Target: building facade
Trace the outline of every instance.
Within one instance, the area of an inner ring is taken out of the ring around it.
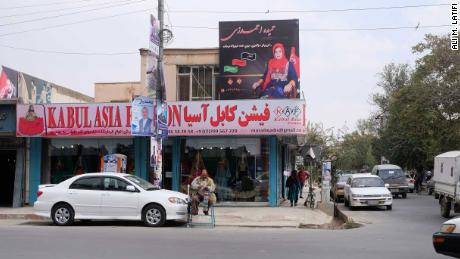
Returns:
[[[207,127],[204,123],[191,126],[184,122],[180,127],[176,125],[184,115],[184,106],[190,111],[204,105],[209,105],[209,117],[217,104],[238,104],[238,107],[245,107],[251,110],[253,104],[260,100],[221,101],[216,85],[219,78],[219,48],[209,48],[205,49],[165,49],[164,66],[166,86],[166,98],[169,108],[169,138],[163,142],[163,188],[187,192],[187,186],[202,169],[206,169],[217,185],[218,204],[223,205],[277,206],[284,194],[285,172],[295,168],[295,155],[298,147],[297,134],[274,133],[270,134],[262,133],[256,134],[241,130],[236,133],[210,133],[203,129],[190,133],[191,128]],[[148,53],[148,49],[141,49],[141,80],[139,84],[133,83],[114,83],[96,84],[95,93],[95,99],[108,102],[123,100],[128,101],[146,89],[145,66]],[[148,142],[147,138],[140,138],[142,142]],[[255,128],[265,128],[259,125]],[[226,132],[231,132],[227,127]],[[126,93],[125,97],[120,93]]]
[[[81,103],[92,102],[93,98],[82,94],[72,90],[10,68],[2,66],[0,77],[0,164],[4,165],[3,174],[3,178],[0,184],[0,206],[15,207],[20,207],[29,202],[30,195],[31,191],[35,190],[35,180],[32,166],[38,162],[37,157],[33,155],[40,146],[36,145],[42,141],[38,138],[21,138],[17,137],[16,117],[17,115],[17,105],[24,104],[38,104],[43,105],[49,103]]]

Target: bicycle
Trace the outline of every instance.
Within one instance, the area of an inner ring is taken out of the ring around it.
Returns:
[[[313,209],[314,209],[315,205],[315,195],[313,187],[312,188],[311,177],[309,183],[309,188],[308,193],[306,199],[304,203],[304,206],[309,207]]]

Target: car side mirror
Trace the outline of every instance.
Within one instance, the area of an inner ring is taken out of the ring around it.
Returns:
[[[126,185],[126,191],[131,192],[136,192],[136,188],[132,185],[128,185],[127,187]]]
[[[385,185],[385,188],[389,188],[390,186],[387,182]]]

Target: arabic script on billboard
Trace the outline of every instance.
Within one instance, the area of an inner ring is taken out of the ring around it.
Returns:
[[[217,91],[221,100],[242,99],[274,99],[299,98],[300,88],[299,30],[299,20],[276,20],[272,21],[243,21],[219,22],[220,78]]]
[[[238,101],[206,101],[184,102],[168,102],[168,127],[169,135],[174,136],[233,135],[300,135],[306,133],[306,106],[304,100],[259,100],[247,101],[242,100]]]

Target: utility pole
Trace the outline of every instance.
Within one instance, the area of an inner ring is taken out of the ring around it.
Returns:
[[[157,68],[158,74],[157,80],[156,99],[160,101],[163,101],[163,94],[162,83],[163,85],[162,78],[162,74],[160,70],[162,69],[163,54],[164,52],[163,48],[164,48],[163,38],[164,28],[164,0],[158,0],[158,11],[159,29],[158,34],[159,32],[159,51]]]

